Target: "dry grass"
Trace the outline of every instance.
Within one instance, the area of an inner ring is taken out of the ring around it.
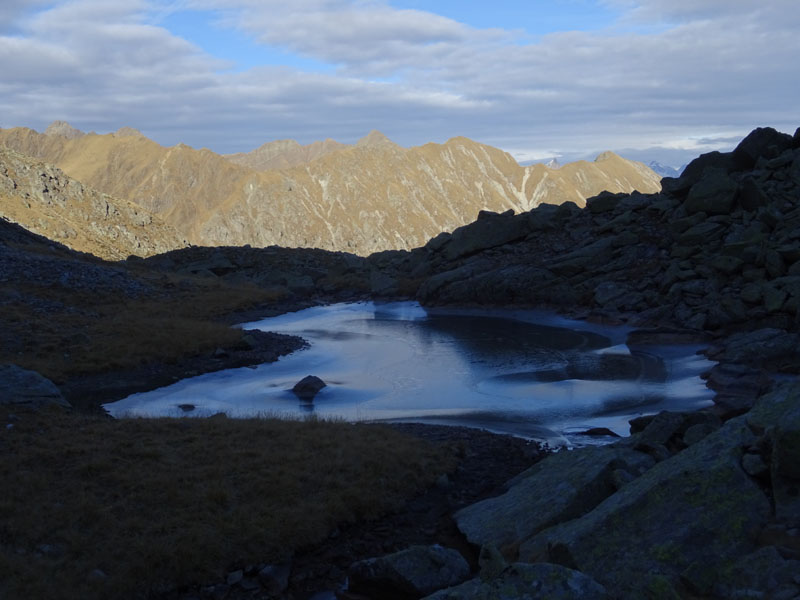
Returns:
[[[48,311],[37,310],[37,302],[18,302],[3,305],[3,321],[11,338],[20,341],[21,347],[11,344],[0,346],[0,362],[11,362],[37,371],[58,383],[71,375],[121,368],[132,368],[151,361],[173,362],[184,356],[190,356],[212,351],[218,347],[232,347],[241,340],[243,332],[215,321],[217,317],[259,305],[271,303],[280,299],[274,291],[259,289],[253,286],[230,286],[217,281],[171,276],[161,283],[162,292],[158,296],[135,299],[108,297],[26,286],[20,288],[27,297],[54,304]]]
[[[375,517],[400,503],[454,466],[454,454],[379,426],[351,425],[341,422],[207,419],[110,420],[55,411],[21,413],[7,430],[8,412],[0,408],[0,584],[1,598],[141,598],[184,584],[214,582],[235,562],[256,563],[284,559],[298,549],[324,539],[338,523]],[[94,579],[90,574],[98,568],[108,577]]]

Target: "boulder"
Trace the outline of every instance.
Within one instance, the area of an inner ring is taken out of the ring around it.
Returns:
[[[581,600],[606,600],[611,599],[604,587],[591,578],[577,571],[559,565],[545,563],[529,564],[517,563],[512,565],[496,578],[491,579],[477,578],[428,596],[425,600],[512,600],[516,599]]]
[[[690,188],[702,178],[707,168],[720,169],[725,172],[729,172],[733,170],[734,166],[733,158],[731,153],[721,153],[717,151],[713,151],[701,155],[697,158],[691,161],[685,168],[679,178],[671,178],[667,177],[662,179],[662,190],[667,193],[674,196],[682,196],[686,194]]]
[[[723,215],[730,214],[734,206],[734,201],[738,192],[738,184],[722,169],[713,168],[705,171],[702,178],[692,186],[687,195],[684,206],[689,214],[703,212],[710,215]]]
[[[444,254],[449,261],[478,252],[485,249],[503,245],[510,242],[524,237],[530,232],[527,215],[515,216],[512,210],[502,214],[481,211],[478,220],[468,225],[458,228],[453,232],[450,240],[444,249]]]
[[[6,404],[15,405],[25,405],[37,408],[47,405],[55,405],[70,408],[70,404],[63,396],[59,389],[48,379],[34,371],[25,369],[13,364],[1,364],[0,369],[0,405]]]
[[[513,561],[519,544],[547,527],[585,514],[617,490],[612,473],[620,468],[637,476],[655,464],[651,457],[628,448],[602,446],[563,451],[546,458],[517,477],[513,486],[500,496],[484,500],[458,511],[454,517],[457,525],[471,543],[478,545],[492,544]]]
[[[302,400],[309,401],[313,400],[314,398],[322,388],[326,387],[326,384],[323,380],[316,376],[308,375],[298,382],[292,389],[295,395]]]
[[[771,159],[776,157],[786,150],[793,147],[793,137],[787,134],[781,133],[770,127],[755,129],[739,143],[732,153],[736,168],[740,170],[749,169],[754,166],[759,158]]]
[[[800,335],[776,328],[763,328],[753,331],[736,333],[728,337],[724,346],[708,350],[708,356],[714,360],[722,360],[731,362],[761,365],[774,370],[779,367],[781,361],[795,356],[800,350]]]
[[[800,527],[800,384],[785,383],[761,398],[753,409],[746,416],[748,424],[754,431],[767,435],[772,447],[770,468],[772,489],[776,518],[787,522],[794,527]]]
[[[431,546],[413,546],[405,550],[385,556],[359,561],[350,566],[348,573],[349,590],[355,593],[390,600],[416,599],[441,589],[454,586],[466,580],[470,574],[470,568],[466,561],[457,551],[437,545]]]
[[[677,455],[659,463],[582,517],[549,528],[523,543],[520,549],[520,559],[532,562],[546,560],[580,570],[624,598],[677,597],[681,573],[693,565],[720,572],[740,556],[755,549],[755,537],[771,516],[770,503],[761,488],[740,468],[744,448],[753,445],[755,437],[742,417],[738,417]]]

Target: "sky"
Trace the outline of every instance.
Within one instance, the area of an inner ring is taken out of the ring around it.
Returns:
[[[494,0],[490,2],[445,0],[0,0],[0,127],[27,126],[42,132],[52,120],[65,120],[81,130],[107,133],[128,125],[166,146],[182,143],[223,153],[249,151],[271,140],[293,138],[304,144],[329,137],[350,144],[376,128],[404,147],[465,136],[506,150],[522,163],[556,157],[563,162],[610,149],[632,158],[678,166],[703,152],[730,149],[753,128],[766,125],[792,134],[800,124],[800,0]]]

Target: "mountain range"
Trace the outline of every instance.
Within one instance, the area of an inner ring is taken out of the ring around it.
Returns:
[[[303,146],[292,140],[273,141],[249,153],[225,155],[182,145],[163,147],[132,128],[123,128],[112,134],[84,133],[63,122],[55,122],[43,134],[27,128],[0,129],[0,145],[59,167],[63,173],[102,194],[131,202],[171,227],[193,245],[232,245],[312,247],[366,255],[378,251],[419,247],[438,234],[471,223],[481,210],[525,212],[543,203],[560,204],[569,200],[583,207],[585,199],[605,190],[613,192],[652,192],[660,190],[660,177],[647,167],[605,151],[594,162],[578,161],[553,169],[543,165],[521,166],[506,152],[459,136],[446,142],[404,149],[375,130],[353,146],[328,140]]]

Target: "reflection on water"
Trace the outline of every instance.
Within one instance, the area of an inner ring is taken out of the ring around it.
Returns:
[[[178,405],[194,404],[193,415],[205,416],[224,411],[230,416],[269,415],[299,417],[310,413],[353,420],[406,420],[474,426],[563,444],[563,434],[590,427],[607,427],[625,436],[628,419],[647,412],[694,409],[709,404],[711,395],[697,376],[711,364],[696,354],[697,347],[669,346],[648,348],[648,352],[631,351],[623,344],[627,330],[572,321],[539,311],[486,311],[424,310],[414,302],[382,304],[364,303],[319,307],[243,325],[247,328],[297,334],[310,341],[311,347],[271,364],[206,374],[105,406],[112,415],[187,415]],[[311,404],[300,402],[290,390],[297,381],[308,374],[319,375],[327,384]]]

